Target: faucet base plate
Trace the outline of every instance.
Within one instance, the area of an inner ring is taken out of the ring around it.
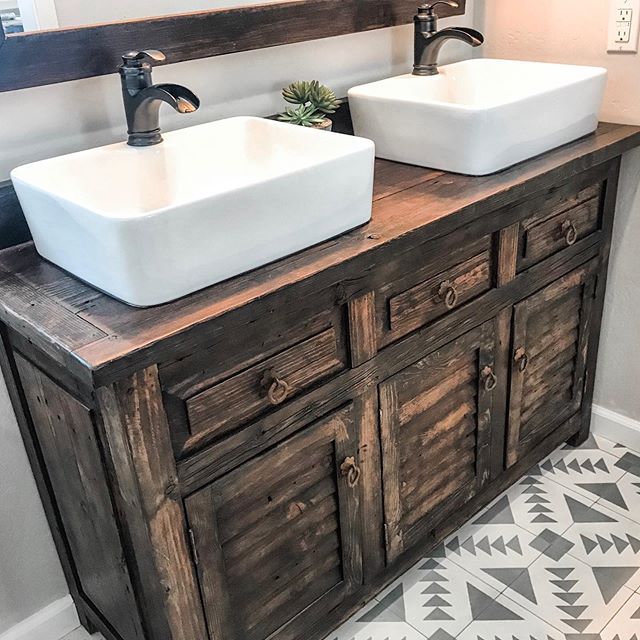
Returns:
[[[139,147],[153,146],[161,143],[163,139],[160,132],[160,128],[152,131],[131,133],[129,132],[127,144],[130,146]]]

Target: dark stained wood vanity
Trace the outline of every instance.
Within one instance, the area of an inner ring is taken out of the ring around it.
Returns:
[[[640,144],[640,128],[603,123],[596,134],[494,176],[470,178],[378,160],[373,222],[344,236],[170,304],[150,309],[132,309],[86,286],[38,257],[31,243],[0,252],[0,321],[3,369],[66,574],[83,623],[114,640],[321,640],[356,608],[565,440],[577,444],[587,437],[621,154]]]

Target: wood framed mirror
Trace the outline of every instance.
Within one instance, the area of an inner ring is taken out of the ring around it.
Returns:
[[[18,0],[0,0],[0,11],[3,15],[0,37],[0,92],[56,83],[114,73],[120,63],[122,53],[132,49],[159,49],[166,54],[168,63],[173,63],[371,30],[410,23],[420,0],[306,0],[276,1],[247,4],[247,0],[168,0],[153,5],[155,9],[180,2],[209,6],[214,5],[218,8],[86,25],[56,28],[56,0],[25,0],[24,4],[18,6]],[[441,17],[464,14],[466,1],[459,0],[457,9],[441,4],[437,10]],[[25,18],[29,10],[31,23],[25,28]],[[21,15],[18,7],[27,7],[25,15]],[[12,2],[19,11],[11,11]],[[127,6],[138,4],[129,0]]]

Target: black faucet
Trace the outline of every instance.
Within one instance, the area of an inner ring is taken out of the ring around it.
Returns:
[[[123,62],[119,69],[128,128],[128,145],[142,147],[155,145],[162,142],[159,121],[159,110],[162,103],[167,103],[180,113],[192,113],[200,107],[200,101],[196,95],[187,88],[173,84],[152,85],[152,69],[151,62],[162,62],[167,58],[159,51],[130,51],[122,56]]]
[[[418,8],[418,13],[414,18],[415,27],[414,50],[415,57],[413,75],[424,76],[439,74],[437,62],[440,49],[445,42],[451,39],[461,40],[474,47],[480,46],[484,41],[484,36],[476,30],[464,27],[447,28],[437,31],[437,16],[433,10],[437,5],[444,4],[455,8],[459,6],[457,2],[450,0],[438,0],[434,2],[425,3]]]

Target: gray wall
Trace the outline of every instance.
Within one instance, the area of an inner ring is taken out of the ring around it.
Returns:
[[[15,419],[10,406],[5,384],[0,375],[0,610],[0,634],[41,607],[65,596],[68,592],[46,522]]]
[[[329,84],[342,96],[350,86],[366,81],[406,72],[412,57],[412,27],[395,28],[168,66],[157,70],[155,80],[183,82],[199,94],[203,102],[202,109],[191,117],[177,116],[170,110],[162,110],[162,120],[166,130],[239,114],[269,115],[283,107],[278,91],[292,80],[317,78]],[[111,76],[0,94],[0,122],[5,123],[0,134],[0,181],[8,178],[9,171],[18,164],[121,140],[125,131],[118,77]],[[0,393],[0,489],[2,497],[0,501],[0,634],[12,625],[66,594],[62,576],[34,488],[29,469],[6,395]],[[470,54],[466,47],[451,43],[443,53],[451,60]],[[468,0],[468,16],[452,19],[455,24],[473,24],[473,0]]]

